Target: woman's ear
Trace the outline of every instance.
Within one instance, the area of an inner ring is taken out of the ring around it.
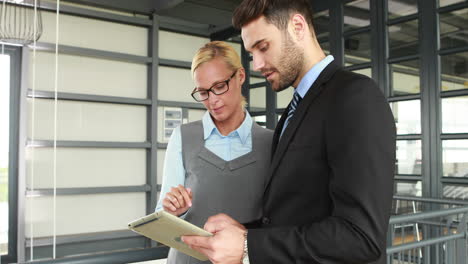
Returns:
[[[241,87],[245,81],[246,76],[245,73],[245,69],[242,67],[237,70],[239,75],[239,80]]]

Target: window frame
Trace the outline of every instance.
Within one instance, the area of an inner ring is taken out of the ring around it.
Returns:
[[[9,208],[8,231],[8,255],[1,255],[1,261],[7,263],[17,261],[17,249],[18,211],[18,161],[19,139],[19,122],[20,100],[21,72],[21,47],[7,45],[5,44],[3,48],[3,53],[10,56],[10,84],[9,121],[9,145],[8,178],[8,202]]]

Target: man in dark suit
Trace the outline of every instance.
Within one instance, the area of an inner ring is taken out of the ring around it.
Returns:
[[[386,235],[391,208],[395,155],[395,124],[388,103],[376,84],[370,78],[341,69],[331,56],[326,56],[320,47],[313,29],[310,0],[244,0],[234,13],[233,25],[241,29],[245,48],[252,54],[254,69],[262,72],[275,91],[280,91],[292,85],[295,89],[293,99],[281,117],[274,136],[270,177],[265,186],[263,208],[263,217],[255,228],[249,229],[224,214],[211,217],[205,225],[205,229],[213,233],[213,237],[184,236],[183,241],[195,249],[207,255],[213,263],[250,263],[254,264],[289,263],[385,263]]]

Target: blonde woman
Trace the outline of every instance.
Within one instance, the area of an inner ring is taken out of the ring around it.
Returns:
[[[241,64],[240,57],[229,44],[219,41],[213,41],[200,48],[193,58],[191,71],[195,86],[191,94],[195,101],[202,102],[207,110],[202,120],[186,124],[174,130],[167,147],[164,169],[161,195],[156,210],[164,210],[174,215],[179,216],[202,228],[208,217],[222,212],[228,214],[241,223],[253,222],[261,217],[261,201],[263,194],[267,170],[269,166],[272,131],[263,128],[254,122],[245,108],[245,100],[240,91],[246,77],[245,71]],[[203,263],[171,248],[167,264]]]

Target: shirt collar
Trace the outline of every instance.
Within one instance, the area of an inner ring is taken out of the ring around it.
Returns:
[[[296,90],[303,99],[304,97],[310,88],[316,80],[320,74],[334,59],[333,55],[328,55],[322,60],[313,66],[305,75],[301,80]]]
[[[244,120],[240,126],[234,131],[229,134],[231,134],[236,133],[239,137],[243,145],[244,144],[245,144],[250,133],[252,128],[252,119],[248,111],[244,109],[245,113],[245,117]],[[213,133],[217,133],[218,135],[222,136],[221,134],[214,123],[211,116],[208,111],[206,111],[202,119],[203,126],[204,132],[204,140],[207,140]]]

